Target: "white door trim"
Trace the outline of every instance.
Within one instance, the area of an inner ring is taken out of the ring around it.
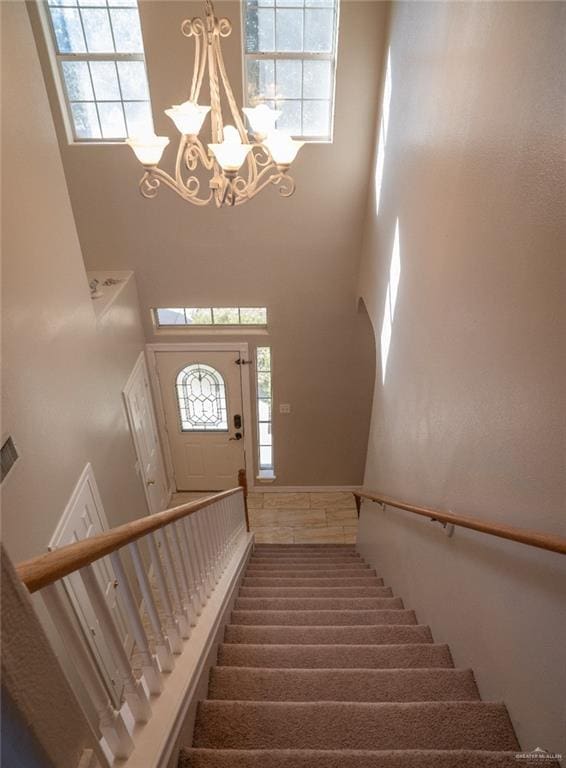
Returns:
[[[141,368],[146,370],[149,379],[149,372],[144,352],[142,351],[137,359],[135,364],[122,391],[130,431],[133,441],[137,459],[138,469],[138,473],[142,480],[143,488],[149,515],[153,513],[150,496],[144,473],[144,469],[136,431],[133,427],[133,423],[130,405],[130,396],[131,390],[135,384]],[[159,428],[157,415],[152,397],[151,405],[156,416],[157,440],[157,444],[159,448],[160,460],[163,468],[164,478],[167,484],[167,490],[170,495],[170,480],[165,461],[161,436]],[[168,504],[169,499],[166,499],[165,504]],[[152,393],[149,393],[150,399]]]
[[[149,375],[155,398],[158,428],[164,452],[167,475],[171,494],[176,491],[175,479],[172,456],[167,432],[164,407],[157,370],[157,363],[156,352],[238,352],[243,359],[249,360],[249,344],[245,342],[199,342],[197,343],[154,343],[146,344],[146,352],[148,361]],[[249,365],[242,365],[241,370],[242,394],[242,406],[244,421],[244,446],[246,470],[249,477],[255,464],[254,443],[255,426],[253,419],[251,404],[251,387]]]

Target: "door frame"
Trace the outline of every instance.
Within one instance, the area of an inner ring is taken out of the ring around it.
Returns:
[[[165,466],[169,484],[170,495],[176,492],[176,485],[171,448],[166,425],[165,412],[157,369],[157,353],[162,352],[237,352],[243,360],[250,360],[248,342],[200,342],[188,343],[146,343],[146,350],[150,380],[155,398],[157,422],[165,459]],[[254,427],[251,403],[251,396],[250,365],[240,365],[242,390],[242,409],[244,421],[244,469],[254,466]]]
[[[159,459],[162,467],[165,484],[165,491],[170,494],[170,478],[167,471],[162,439],[158,422],[150,376],[149,369],[143,350],[138,357],[127,381],[122,391],[123,399],[128,421],[128,424],[136,455],[138,468],[138,474],[141,478],[148,511],[150,515],[154,513],[151,506],[151,501],[140,453],[137,436],[133,424],[133,419],[131,411],[130,396],[131,391],[141,370],[145,369],[150,385],[149,397],[153,411],[159,455]],[[170,498],[166,498],[164,509],[168,508],[167,507]]]

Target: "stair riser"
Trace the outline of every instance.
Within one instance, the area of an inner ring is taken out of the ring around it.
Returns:
[[[245,645],[224,643],[219,647],[218,664],[224,666],[275,668],[318,669],[401,669],[448,668],[454,667],[447,645],[426,644],[384,645],[380,646],[347,644],[341,645]]]
[[[280,571],[295,570],[300,571],[311,570],[315,571],[322,570],[336,570],[340,571],[347,570],[370,570],[369,565],[361,562],[347,563],[329,563],[325,561],[321,563],[286,563],[274,562],[262,563],[252,560],[248,566],[248,570],[267,571],[275,570]]]
[[[260,610],[264,611],[289,610],[366,610],[403,609],[403,604],[401,598],[331,598],[249,598],[241,597],[236,600],[235,610]]]
[[[200,703],[195,727],[194,746],[199,747],[254,749],[270,748],[331,749],[395,749],[402,745],[404,749],[472,749],[505,750],[519,749],[504,705],[479,702],[452,703],[385,704],[333,703],[253,703],[206,701]]]
[[[345,555],[331,556],[327,555],[313,556],[294,556],[286,555],[253,555],[248,562],[256,562],[261,564],[278,563],[346,563],[361,563],[366,562],[358,555]]]
[[[271,587],[242,587],[238,595],[243,598],[259,597],[274,598],[280,597],[289,598],[297,598],[301,597],[310,598],[322,597],[323,598],[330,597],[341,598],[350,597],[354,598],[359,597],[392,597],[392,590],[388,587],[353,587],[339,588],[341,587],[327,588],[321,587],[317,588],[289,587],[285,588]]]
[[[289,670],[217,667],[212,670],[208,699],[221,700],[274,701],[336,701],[385,702],[468,701],[479,700],[479,695],[471,671],[450,669],[440,670]]]
[[[314,610],[274,611],[251,611],[237,610],[233,611],[230,623],[248,625],[262,625],[283,626],[287,625],[312,626],[376,625],[383,624],[417,624],[414,612],[410,610],[395,609],[397,610],[379,610],[357,611],[353,610],[335,611],[330,610],[318,611]]]
[[[293,544],[259,543],[254,545],[254,551],[282,551],[286,552],[297,551],[303,552],[312,550],[317,551],[345,551],[356,552],[355,545],[335,543],[323,543]]]
[[[336,586],[340,587],[361,586],[383,586],[383,580],[374,576],[358,577],[326,578],[298,578],[280,577],[272,578],[253,576],[254,577],[245,576],[243,580],[243,586],[268,586],[283,587],[288,586],[292,587],[297,586],[311,587],[309,586],[329,587]]]
[[[231,643],[281,645],[287,644],[294,645],[391,645],[433,643],[430,627],[422,625],[400,625],[327,627],[291,626],[256,626],[226,625],[224,642]]]

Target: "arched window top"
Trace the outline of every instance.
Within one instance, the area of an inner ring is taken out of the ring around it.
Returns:
[[[225,383],[222,374],[208,364],[196,363],[187,366],[180,371],[176,380],[176,387],[182,431],[228,431]]]

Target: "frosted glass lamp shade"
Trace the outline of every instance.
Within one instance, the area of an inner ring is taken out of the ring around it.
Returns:
[[[252,144],[242,144],[240,136],[235,127],[229,125],[224,127],[223,137],[224,141],[220,144],[209,144],[209,147],[222,169],[227,172],[236,172],[241,167],[252,148]]]
[[[286,134],[280,131],[272,131],[263,143],[269,151],[273,160],[277,165],[288,166],[294,161],[299,150],[304,144],[304,142],[295,140]]]
[[[152,134],[136,137],[130,137],[126,139],[126,144],[131,147],[139,161],[145,166],[156,166],[160,161],[164,150],[170,141],[168,137],[158,136]]]
[[[251,108],[243,108],[243,111],[247,118],[251,127],[252,132],[259,137],[264,137],[275,130],[275,122],[281,116],[281,111],[275,110],[264,104]]]
[[[184,135],[198,135],[206,116],[210,110],[210,106],[201,106],[195,102],[187,101],[179,105],[174,105],[169,109],[165,110],[165,114],[170,117],[175,124],[180,133]]]

